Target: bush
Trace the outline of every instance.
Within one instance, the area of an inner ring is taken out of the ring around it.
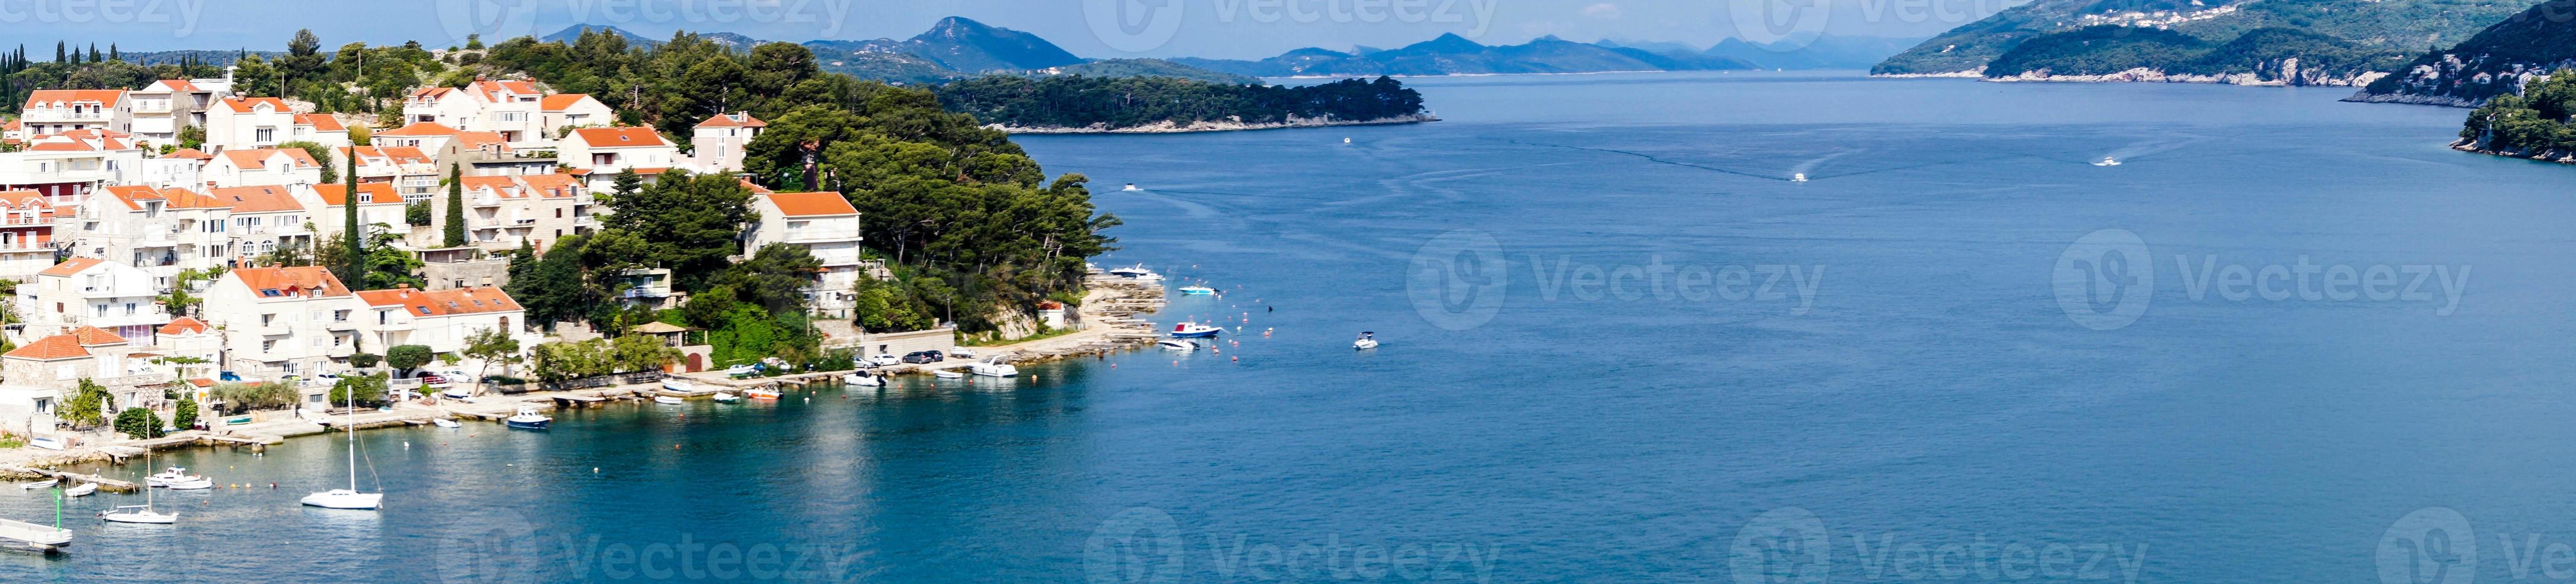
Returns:
[[[173,424],[182,429],[189,429],[194,427],[199,417],[199,406],[193,399],[183,399],[176,404],[174,411]]]
[[[152,438],[161,436],[162,419],[149,410],[142,408],[128,408],[116,416],[114,426],[117,432],[136,439]]]
[[[293,406],[299,394],[293,385],[277,382],[260,383],[241,383],[218,385],[210,394],[226,406],[225,412],[238,413],[256,409],[281,409]]]
[[[378,408],[391,404],[386,398],[388,386],[388,378],[383,374],[372,374],[361,376],[343,376],[336,382],[327,399],[334,405],[348,405],[353,403],[351,393],[355,391],[354,406],[364,408]]]
[[[390,348],[385,356],[386,364],[398,370],[409,371],[429,363],[434,357],[431,348],[424,345],[399,345]]]

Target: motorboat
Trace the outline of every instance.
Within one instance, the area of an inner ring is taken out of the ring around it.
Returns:
[[[653,397],[652,401],[658,404],[673,405],[680,405],[685,403],[683,399],[678,397],[662,395],[657,395]]]
[[[855,372],[842,375],[842,382],[847,385],[866,387],[878,387],[883,385],[883,380],[875,376]]]
[[[1143,190],[1133,183],[1126,183],[1122,190],[1125,191],[1139,191]]]
[[[989,377],[1015,377],[1018,373],[1016,367],[1002,361],[1001,356],[996,356],[990,359],[970,365],[969,370],[973,375]]]
[[[1365,350],[1377,348],[1380,342],[1373,338],[1374,332],[1362,332],[1352,345],[1357,350]]]
[[[50,450],[60,451],[66,448],[65,444],[60,440],[53,438],[46,438],[41,437],[29,439],[28,445],[33,447]]]
[[[665,377],[660,380],[660,385],[663,389],[680,392],[695,392],[698,388],[695,384],[683,379],[675,377]]]
[[[1223,332],[1223,328],[1192,322],[1183,322],[1176,325],[1169,335],[1175,338],[1203,338],[1214,337]]]
[[[729,377],[743,377],[757,375],[759,371],[757,366],[752,364],[742,364],[729,367],[724,370],[724,374]]]
[[[1144,268],[1140,265],[1136,266],[1110,269],[1105,272],[1111,275],[1138,281],[1162,281],[1162,276]]]
[[[375,510],[381,507],[383,493],[361,493],[351,489],[333,489],[325,492],[311,494],[301,499],[302,505],[332,509],[363,510]]]
[[[462,387],[452,386],[443,390],[438,394],[444,397],[454,399],[466,399],[471,397],[471,387]]]
[[[1163,339],[1156,342],[1157,347],[1170,350],[1187,351],[1193,351],[1199,346],[1194,343],[1185,340],[1175,339]]]
[[[46,480],[30,482],[20,484],[21,490],[31,490],[49,488],[53,487],[59,483],[59,479],[48,479]]]
[[[1185,295],[1212,295],[1216,293],[1216,290],[1203,286],[1187,286],[1178,289],[1178,291]]]
[[[2123,164],[2115,158],[2106,156],[2103,160],[2092,164],[2095,166],[2103,167],[2116,166]]]
[[[205,479],[201,476],[187,474],[185,468],[173,466],[168,468],[162,472],[146,477],[146,484],[151,487],[166,487],[173,483]]]
[[[74,497],[78,497],[87,496],[95,493],[100,487],[95,483],[85,483],[68,488],[63,491],[63,496]]]
[[[739,401],[741,397],[735,394],[728,392],[720,392],[711,397],[714,401],[722,403],[731,403]]]
[[[758,388],[744,391],[745,396],[757,400],[764,400],[773,401],[779,399],[783,394],[778,390],[771,388]]]
[[[946,356],[955,358],[974,359],[976,356],[972,349],[967,347],[953,347],[945,353]]]
[[[550,417],[542,415],[533,407],[523,406],[518,409],[516,414],[504,419],[505,425],[512,428],[539,430],[548,429],[551,421]]]
[[[452,429],[461,428],[462,424],[455,420],[447,418],[435,418],[431,420],[432,424],[438,427]]]
[[[957,379],[966,377],[965,374],[955,370],[947,369],[932,370],[932,372],[935,377],[943,379]]]
[[[201,490],[210,489],[215,485],[211,480],[202,477],[192,480],[171,483],[165,487],[173,491],[190,490]]]
[[[145,524],[174,524],[178,516],[174,513],[161,513],[153,511],[150,505],[135,505],[119,506],[107,511],[103,511],[98,514],[100,519],[111,522]]]
[[[1803,173],[1795,173],[1791,179],[1792,182],[1808,182],[1808,177]]]
[[[1345,144],[1351,144],[1353,139],[1346,137],[1341,141]]]

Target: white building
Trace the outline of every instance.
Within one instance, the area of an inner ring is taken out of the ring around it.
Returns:
[[[233,264],[245,262],[284,246],[301,245],[308,251],[313,249],[313,218],[309,201],[318,200],[318,196],[310,193],[310,187],[292,187],[271,185],[212,189],[209,193],[215,204],[229,205],[228,223],[223,230],[228,237]]]
[[[312,375],[340,370],[333,365],[356,352],[360,322],[355,318],[364,305],[324,267],[258,267],[229,270],[206,291],[203,304],[204,320],[225,331],[225,370],[273,379],[283,375]]]
[[[411,232],[405,215],[407,203],[390,185],[383,183],[361,183],[359,190],[363,196],[359,209],[359,222],[370,229],[370,233],[380,230],[399,234]],[[346,211],[342,207],[346,198],[347,185],[342,184],[324,184],[313,186],[312,191],[316,197],[311,206],[316,211],[312,218],[316,226],[316,231],[327,236],[347,233],[345,225]]]
[[[540,250],[570,235],[585,234],[597,228],[594,199],[580,180],[568,174],[468,176],[462,178],[463,198],[466,205],[467,235],[471,244],[492,251],[514,249],[523,241]],[[444,197],[432,198],[434,224],[444,229],[446,201]]]
[[[23,124],[22,132],[30,136],[62,133],[77,130],[96,130],[130,134],[133,120],[131,104],[125,90],[35,90],[22,105],[19,121]]]
[[[405,200],[415,201],[428,198],[437,192],[445,174],[434,159],[416,147],[400,146],[359,146],[339,148],[335,152],[345,162],[353,150],[358,157],[357,182],[385,184],[393,188]]]
[[[681,159],[676,146],[648,127],[578,128],[558,144],[558,159],[561,164],[582,171],[594,191],[608,189],[616,174],[629,169],[648,176],[656,176],[674,166]]]
[[[143,151],[127,135],[97,130],[74,130],[66,132],[32,137],[21,151],[0,153],[0,190],[31,190],[42,192],[55,205],[72,205],[97,188],[109,185],[131,184],[140,180]]]
[[[371,144],[381,147],[412,147],[424,152],[439,152],[460,133],[457,129],[442,124],[431,122],[416,122],[399,128],[375,133],[371,137]]]
[[[767,124],[751,116],[746,111],[715,115],[694,127],[692,142],[693,151],[682,166],[698,173],[738,172],[744,168],[744,154],[747,146]]]
[[[33,282],[19,287],[18,307],[21,317],[26,320],[25,336],[31,337],[65,333],[83,327],[97,327],[139,344],[149,344],[154,330],[171,319],[156,300],[162,290],[150,273],[126,264],[90,258],[72,258],[54,267],[41,271]]]
[[[57,427],[56,409],[68,401],[82,380],[91,380],[109,392],[101,412],[115,412],[128,407],[160,408],[164,387],[174,379],[169,370],[136,351],[150,346],[146,343],[137,343],[96,328],[83,327],[73,331],[38,339],[0,356],[0,403],[0,429],[22,435],[52,433]]]
[[[57,208],[34,190],[0,191],[0,277],[23,282],[55,264]]]
[[[227,78],[212,79],[178,79],[158,80],[128,94],[132,102],[133,132],[138,140],[157,145],[177,144],[176,132],[189,127],[204,127],[207,122],[207,113],[219,100],[231,96],[231,80]]]
[[[303,149],[256,148],[227,150],[215,156],[204,168],[202,176],[210,186],[229,187],[272,185],[308,185],[321,183],[321,164]]]
[[[743,255],[749,257],[768,245],[781,244],[803,248],[821,262],[825,271],[816,278],[815,286],[808,289],[808,299],[817,310],[831,315],[849,309],[855,284],[862,271],[860,214],[842,194],[831,192],[758,194],[753,197],[753,208],[758,217],[746,228]]]
[[[574,128],[611,126],[615,122],[614,111],[603,103],[587,94],[556,94],[545,96],[541,103],[541,129],[549,138],[546,143],[551,144]]]
[[[272,97],[245,98],[229,97],[218,100],[207,112],[204,150],[218,155],[228,150],[272,148],[279,144],[292,141],[298,121],[296,113],[282,100]]]
[[[370,311],[361,315],[362,325],[371,337],[371,347],[389,347],[408,344],[428,346],[433,353],[459,353],[471,335],[488,330],[503,331],[519,339],[523,347],[542,342],[541,337],[524,331],[526,322],[522,308],[498,287],[471,287],[433,291],[415,289],[404,285],[395,289],[362,291],[356,294]]]
[[[184,189],[134,185],[111,187],[83,202],[61,226],[60,238],[65,248],[74,256],[126,262],[154,276],[156,287],[165,289],[172,285],[178,270],[203,269],[228,265],[231,243],[228,227],[230,205],[216,202],[212,197]]]

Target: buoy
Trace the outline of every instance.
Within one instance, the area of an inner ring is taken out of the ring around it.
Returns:
[[[596,474],[600,473],[600,469],[598,467],[594,467],[594,474]]]

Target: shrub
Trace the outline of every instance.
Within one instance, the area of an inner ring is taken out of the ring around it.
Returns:
[[[156,414],[147,409],[139,408],[128,408],[115,417],[114,427],[117,432],[136,439],[152,438],[161,436],[162,419]]]

